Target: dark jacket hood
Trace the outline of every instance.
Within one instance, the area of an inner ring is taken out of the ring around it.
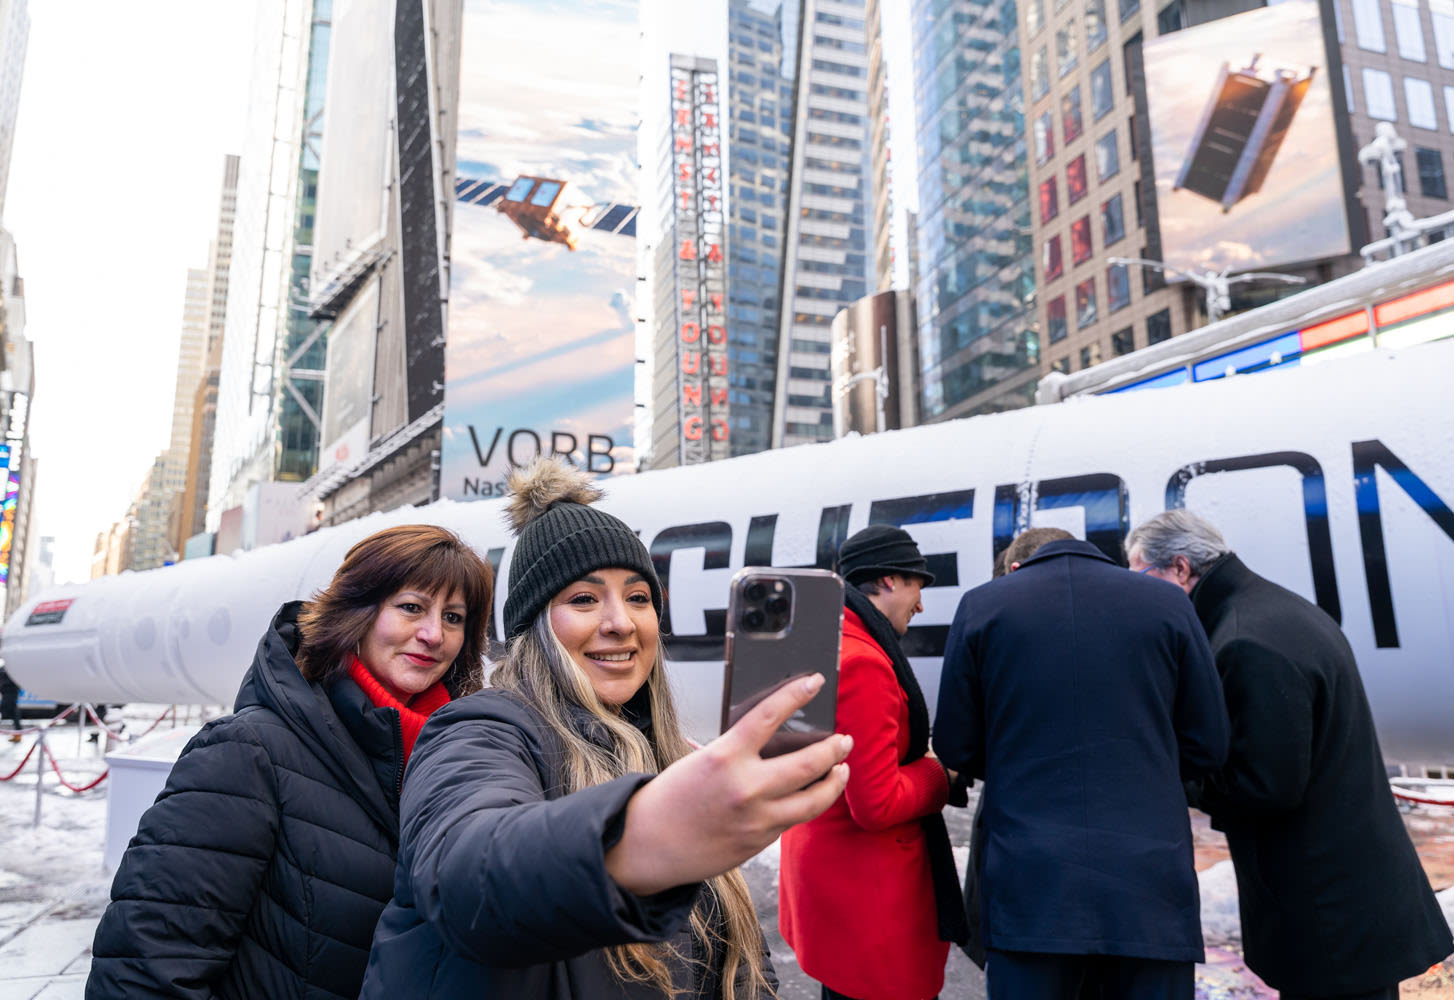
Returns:
[[[329,692],[302,677],[294,657],[302,639],[297,620],[304,602],[296,601],[282,605],[259,643],[253,661],[241,684],[233,710],[240,712],[251,706],[261,706],[279,715],[342,786],[351,789],[353,795],[392,837],[397,837],[398,822],[397,803],[385,790],[386,783],[376,764],[385,748],[393,748],[391,732],[397,725],[397,712],[391,709],[375,709],[353,682],[345,677]],[[402,766],[402,747],[396,760],[384,755],[384,765]]]
[[[1028,558],[1019,565],[1022,569],[1029,565],[1061,556],[1078,556],[1092,558],[1118,565],[1100,549],[1092,543],[1076,539],[1062,539],[1047,543],[1039,548]]]

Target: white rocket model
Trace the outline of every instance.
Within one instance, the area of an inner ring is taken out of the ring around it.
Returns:
[[[1316,601],[1339,620],[1358,657],[1386,756],[1405,761],[1454,761],[1454,417],[1448,399],[1454,339],[1393,352],[1379,351],[1314,367],[1176,388],[1098,397],[606,481],[606,507],[637,529],[651,551],[667,592],[673,679],[696,735],[715,733],[721,693],[721,633],[729,579],[744,564],[827,565],[842,538],[871,522],[900,523],[916,538],[937,577],[905,642],[932,706],[945,636],[961,594],[990,578],[993,555],[1014,533],[1032,524],[1060,525],[1114,553],[1128,529],[1170,505],[1186,505],[1214,521],[1250,568]],[[503,605],[511,542],[498,501],[436,504],[371,516],[276,546],[51,590],[21,608],[4,627],[5,666],[27,690],[61,700],[230,703],[273,611],[285,600],[307,597],[327,582],[351,543],[388,525],[424,521],[452,527],[501,570],[497,609]]]

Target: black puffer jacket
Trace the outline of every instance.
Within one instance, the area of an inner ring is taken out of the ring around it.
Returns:
[[[361,1000],[437,1000],[460,997],[506,997],[516,1000],[661,999],[662,994],[641,983],[623,983],[609,970],[603,948],[621,943],[671,941],[684,960],[672,963],[673,980],[684,1000],[713,1000],[722,995],[722,947],[710,960],[685,925],[702,885],[684,886],[642,898],[620,889],[606,873],[604,855],[621,835],[627,801],[649,777],[638,773],[565,795],[559,744],[536,711],[511,693],[486,689],[440,709],[421,732],[401,806],[401,845],[394,897],[379,924]],[[644,690],[626,706],[627,716],[650,735]],[[591,739],[593,720],[583,711],[577,715],[578,730]],[[758,1000],[739,988],[738,1000]]]
[[[347,676],[326,691],[305,681],[296,665],[298,601],[279,610],[240,688],[234,715],[210,723],[188,744],[123,857],[112,887],[112,900],[96,931],[87,1000],[149,997],[325,1000],[359,994],[375,924],[392,891],[398,828],[397,807],[403,760],[398,710],[375,707]]]

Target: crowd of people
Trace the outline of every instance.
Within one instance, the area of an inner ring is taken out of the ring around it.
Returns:
[[[425,524],[391,528],[359,541],[319,595],[283,606],[260,642],[231,716],[209,724],[188,745],[124,855],[94,944],[87,998],[662,998],[761,1000],[776,995],[776,978],[740,864],[781,837],[780,925],[785,940],[828,999],[925,1000],[941,993],[948,950],[957,944],[986,969],[991,998],[1189,998],[1202,943],[1188,804],[1205,810],[1226,834],[1237,874],[1247,963],[1285,998],[1396,998],[1399,982],[1447,956],[1454,944],[1393,803],[1353,655],[1336,624],[1313,605],[1248,570],[1209,524],[1183,510],[1157,515],[1126,538],[1127,568],[1062,530],[1030,528],[999,555],[995,579],[964,594],[949,634],[932,728],[930,707],[901,644],[934,574],[907,531],[875,524],[844,541],[835,567],[846,582],[834,736],[778,757],[759,750],[825,683],[818,674],[783,685],[705,747],[684,734],[664,669],[660,623],[665,597],[647,549],[628,525],[595,506],[601,491],[571,467],[545,459],[512,475],[509,514],[516,537],[501,624],[507,645],[483,676],[495,582],[489,565],[451,531]],[[983,781],[963,890],[942,815]]]

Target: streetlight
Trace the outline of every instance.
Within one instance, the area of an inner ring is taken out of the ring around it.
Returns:
[[[1360,249],[1365,264],[1372,263],[1378,254],[1387,250],[1392,258],[1415,248],[1420,237],[1428,233],[1445,229],[1454,224],[1454,211],[1417,220],[1407,206],[1403,173],[1398,154],[1407,148],[1407,142],[1397,134],[1391,122],[1380,122],[1376,124],[1375,138],[1358,152],[1359,163],[1377,164],[1382,182],[1385,214],[1382,220],[1389,236],[1372,242]]]
[[[1137,258],[1111,257],[1108,261],[1113,264],[1138,266],[1170,275],[1178,275],[1193,283],[1204,291],[1209,324],[1217,322],[1230,308],[1230,285],[1255,281],[1269,281],[1292,285],[1305,284],[1307,279],[1303,277],[1272,272],[1249,272],[1229,276],[1229,269],[1196,271],[1184,270],[1159,261]]]

